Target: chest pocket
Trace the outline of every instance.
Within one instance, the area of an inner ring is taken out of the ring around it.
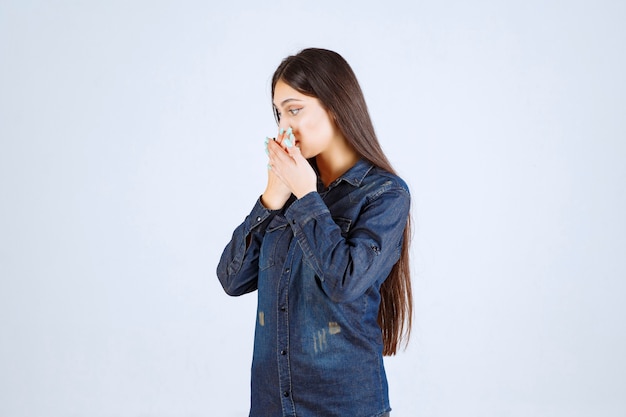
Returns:
[[[281,216],[275,216],[267,227],[260,249],[259,266],[260,270],[264,270],[271,267],[278,262],[283,263],[290,242],[289,235],[292,233],[285,218]]]

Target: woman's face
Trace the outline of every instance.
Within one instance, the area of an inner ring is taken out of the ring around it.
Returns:
[[[299,146],[303,156],[308,159],[316,156],[326,151],[333,142],[341,136],[328,112],[321,104],[317,98],[305,95],[294,89],[281,80],[276,83],[274,90],[274,105],[279,115],[279,126],[286,130],[291,126],[295,139],[295,146]]]

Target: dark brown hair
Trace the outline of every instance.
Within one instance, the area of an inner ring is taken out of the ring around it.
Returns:
[[[380,146],[360,87],[354,72],[342,56],[335,52],[316,48],[308,48],[284,59],[274,73],[272,80],[272,100],[276,83],[280,80],[301,93],[318,99],[330,114],[336,125],[347,141],[363,159],[382,169],[394,174],[395,172]],[[387,356],[396,354],[399,345],[404,338],[408,343],[412,321],[412,295],[409,264],[410,220],[410,214],[405,229],[401,256],[380,288],[381,302],[378,314],[378,323],[381,329],[383,338],[383,354]],[[277,121],[279,117],[275,108],[274,113]]]

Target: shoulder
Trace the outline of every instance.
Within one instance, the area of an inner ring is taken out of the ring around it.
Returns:
[[[374,199],[385,193],[390,193],[403,195],[407,198],[410,198],[410,191],[408,185],[402,178],[397,175],[384,170],[375,166],[372,166],[367,175],[363,179],[362,186],[369,189],[372,192],[367,194],[369,198]]]

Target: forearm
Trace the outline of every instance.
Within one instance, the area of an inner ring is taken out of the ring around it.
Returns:
[[[231,240],[224,249],[217,267],[217,275],[226,293],[235,296],[244,294],[253,291],[257,288],[258,268],[258,261],[262,237],[269,221],[275,216],[276,211],[269,210],[262,205],[259,198],[248,216],[234,231]]]
[[[330,212],[318,193],[311,193],[291,205],[285,214],[290,224],[307,261],[314,269],[327,295],[338,302],[348,301],[361,295],[372,285],[385,279],[395,263],[399,259],[403,233],[408,216],[409,196],[403,192],[390,192],[377,201],[365,206],[359,216],[349,225],[349,229],[340,227],[332,217]]]

